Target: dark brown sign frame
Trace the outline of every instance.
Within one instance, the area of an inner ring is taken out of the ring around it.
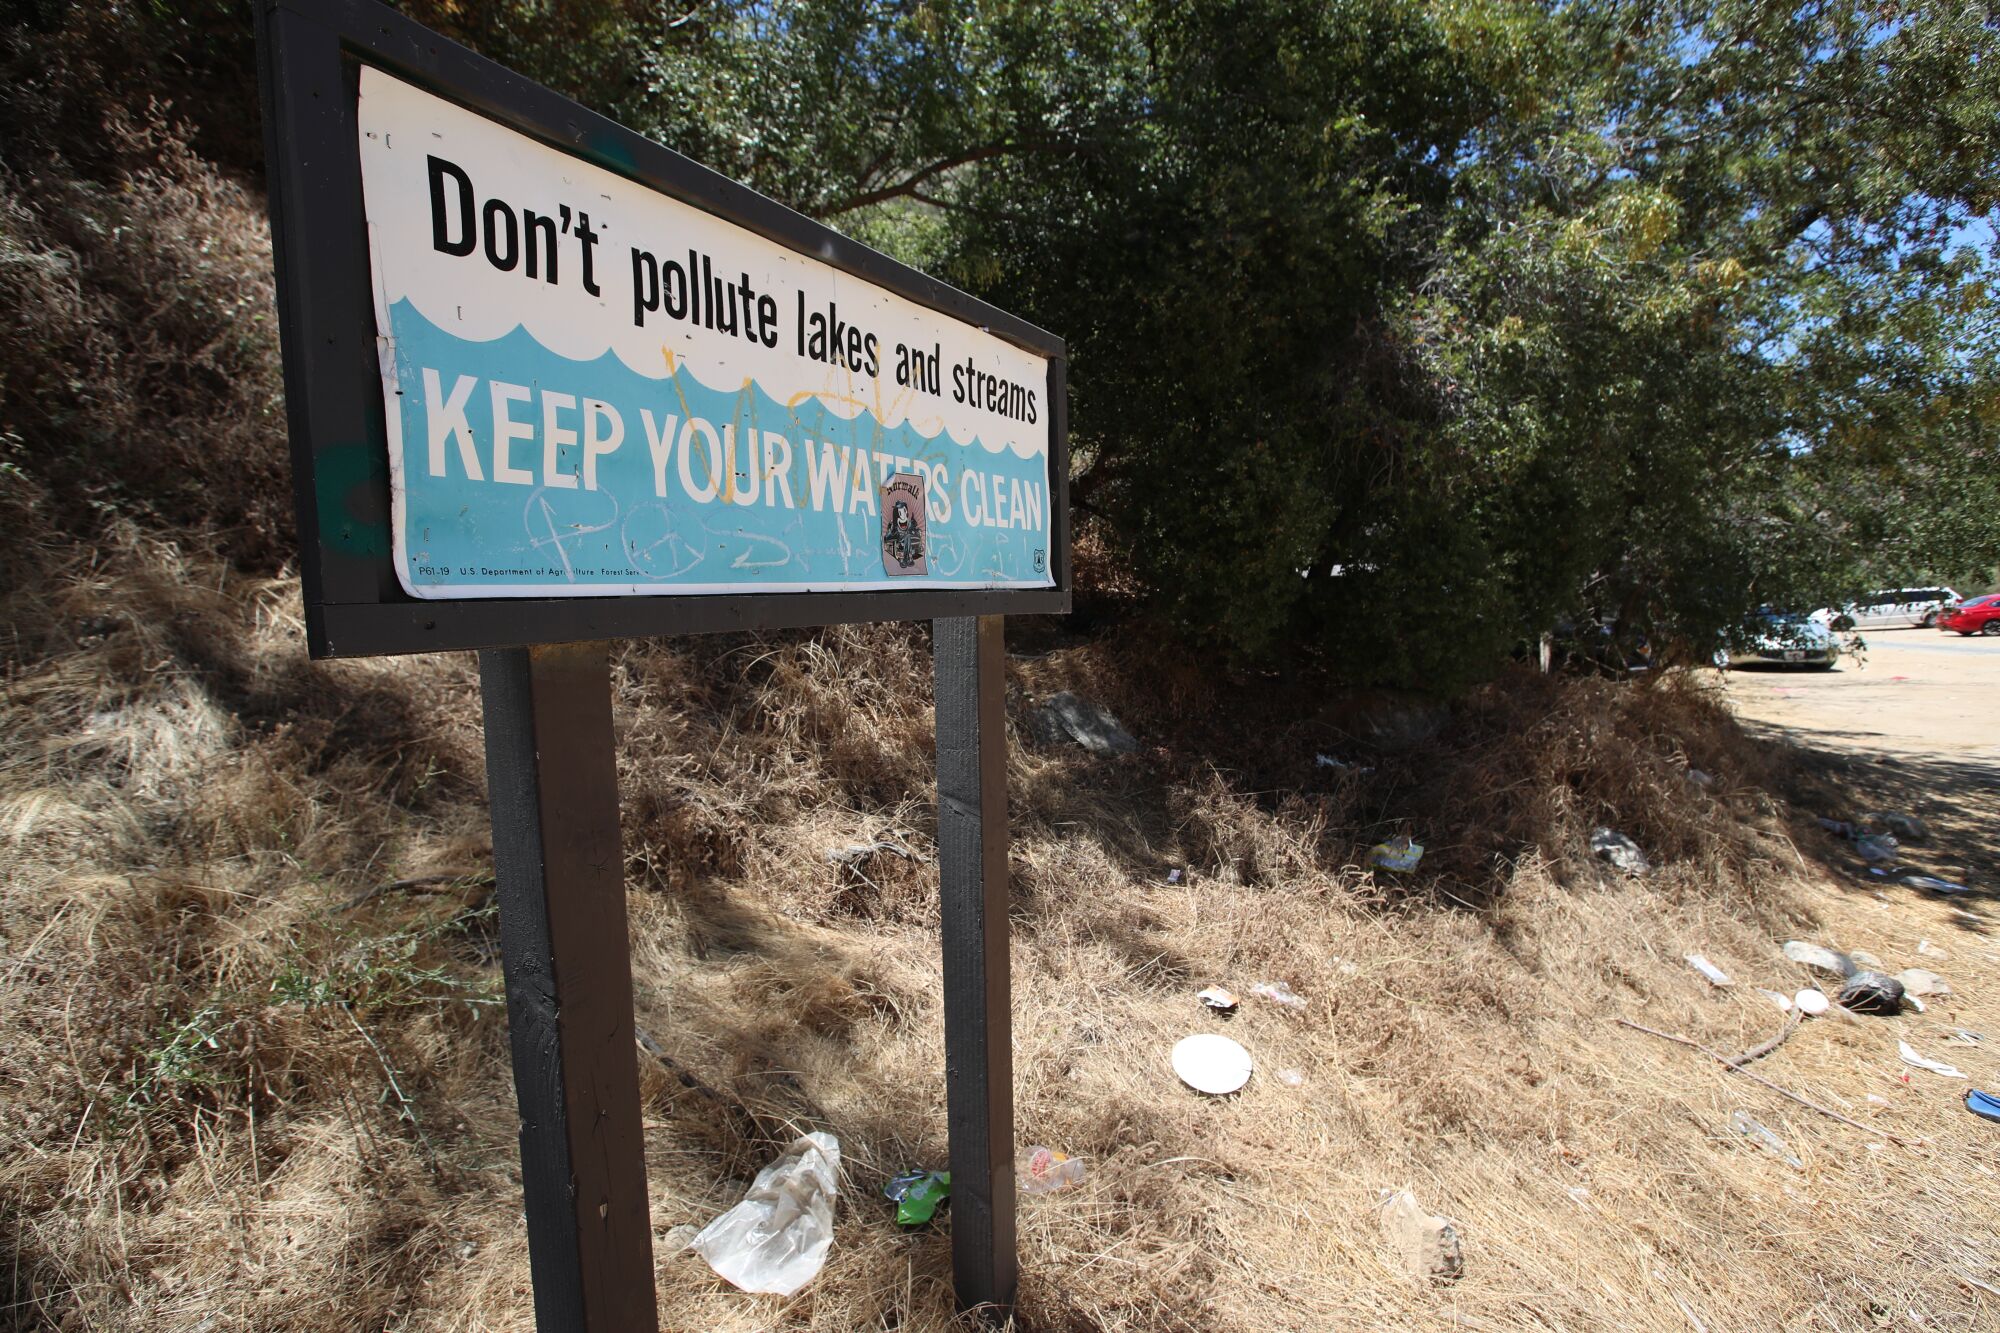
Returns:
[[[889,620],[1067,612],[1070,608],[1066,361],[1061,338],[880,254],[458,45],[371,0],[262,0],[259,6],[268,182],[309,648],[314,657],[340,657]],[[431,600],[411,597],[397,581],[391,556],[390,488],[356,120],[358,66],[369,63],[522,133],[1049,359],[1052,588],[883,591]]]

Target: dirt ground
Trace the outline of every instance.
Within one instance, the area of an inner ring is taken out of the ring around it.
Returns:
[[[1786,730],[1802,743],[1818,747],[1882,753],[1913,760],[1921,756],[1986,770],[1988,783],[2000,789],[2000,640],[1913,629],[1869,632],[1863,649],[1829,672],[1768,668],[1739,668],[1728,675],[1731,698],[1745,719]]]
[[[1939,873],[1979,888],[2000,881],[2000,640],[1913,629],[1870,632],[1861,652],[1849,656],[1831,673],[1774,667],[1740,668],[1726,674],[1731,703],[1752,730],[1787,739],[1819,757],[1823,773],[1841,779],[1856,798],[1895,802],[1937,825],[1939,836],[1925,847],[1907,849]],[[1833,869],[1844,869],[1836,854]]]

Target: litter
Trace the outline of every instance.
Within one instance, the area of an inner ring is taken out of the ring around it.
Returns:
[[[1082,1161],[1041,1145],[1036,1145],[1027,1149],[1017,1160],[1017,1180],[1020,1191],[1029,1194],[1044,1194],[1056,1192],[1082,1181],[1085,1169]]]
[[[950,1173],[917,1170],[902,1173],[892,1178],[883,1188],[884,1196],[897,1204],[896,1219],[899,1225],[908,1227],[922,1225],[932,1220],[938,1207],[950,1197]]]
[[[1171,868],[1167,874],[1167,883],[1171,885],[1176,885],[1181,883],[1183,878],[1183,870],[1179,868]]]
[[[1897,840],[1891,835],[1858,835],[1852,841],[1857,853],[1866,861],[1892,866],[1900,860]]]
[[[1896,979],[1903,985],[1906,996],[1927,996],[1952,994],[1952,988],[1946,980],[1934,972],[1920,968],[1910,968],[1896,975]]]
[[[1760,987],[1758,992],[1768,998],[1783,1012],[1790,1012],[1794,1006],[1793,998],[1780,992]]]
[[[1950,955],[1947,951],[1934,945],[1927,937],[1918,942],[1916,950],[1920,955],[1937,958],[1941,960],[1948,959]]]
[[[1394,871],[1409,871],[1417,868],[1425,849],[1406,834],[1372,846],[1364,859],[1367,865]]]
[[[1794,940],[1784,943],[1783,954],[1790,960],[1835,975],[1844,977],[1852,975],[1856,969],[1851,959],[1833,950],[1816,945]]]
[[[1212,1095],[1226,1095],[1239,1091],[1247,1082],[1254,1068],[1250,1054],[1237,1042],[1216,1034],[1196,1034],[1183,1038],[1172,1050],[1172,1067],[1182,1081],[1199,1091]]]
[[[1212,1009],[1225,1012],[1232,1011],[1239,1005],[1239,996],[1221,986],[1210,986],[1199,992],[1197,996],[1201,1003]]]
[[[1385,1192],[1380,1219],[1384,1238],[1397,1253],[1406,1271],[1421,1281],[1453,1281],[1463,1274],[1462,1250],[1454,1226],[1448,1219],[1426,1213],[1409,1190]]]
[[[1977,1046],[1983,1044],[1983,1035],[1977,1032],[1962,1028],[1955,1028],[1947,1039],[1951,1043]]]
[[[831,1134],[817,1132],[798,1137],[785,1154],[759,1173],[744,1199],[709,1223],[690,1244],[725,1279],[743,1291],[790,1296],[812,1281],[823,1265],[832,1241],[840,1159],[839,1143]]]
[[[1249,988],[1251,994],[1288,1008],[1303,1009],[1308,1005],[1305,998],[1295,993],[1283,982],[1260,982],[1255,983]]]
[[[878,852],[887,852],[908,860],[921,862],[922,858],[897,836],[892,833],[893,841],[881,838],[828,851],[824,858],[831,864],[852,866],[866,860]]]
[[[2000,1122],[2000,1097],[1978,1090],[1968,1090],[1965,1099],[1966,1108],[1974,1114],[1995,1122]]]
[[[1906,1064],[1932,1072],[1944,1077],[1962,1079],[1968,1077],[1964,1073],[1951,1065],[1929,1059],[1921,1055],[1906,1041],[1899,1041],[1899,1052],[1901,1060]]]
[[[1686,773],[1687,780],[1694,785],[1705,789],[1713,786],[1715,780],[1713,776],[1700,769],[1689,769]]]
[[[1305,1081],[1305,1076],[1302,1070],[1288,1068],[1278,1071],[1276,1076],[1280,1082],[1292,1087],[1302,1086]]]
[[[1804,1164],[1789,1148],[1785,1141],[1774,1132],[1739,1109],[1731,1114],[1730,1126],[1734,1132],[1750,1140],[1753,1144],[1797,1169],[1804,1170]]]
[[[1904,1000],[1904,986],[1896,979],[1878,971],[1866,970],[1857,972],[1848,978],[1839,992],[1838,1001],[1843,1008],[1856,1013],[1869,1014],[1892,1015],[1900,1011]]]
[[[1334,756],[1319,752],[1315,757],[1315,766],[1319,768],[1332,769],[1338,772],[1361,776],[1371,774],[1376,770],[1372,767],[1344,761]]]
[[[1937,893],[1951,895],[1970,892],[1969,886],[1934,876],[1919,874],[1903,875],[1898,882],[1909,887],[1915,887]]]
[[[1819,1016],[1826,1014],[1832,1005],[1829,999],[1822,991],[1811,988],[1805,988],[1796,993],[1794,1000],[1795,1007],[1804,1015]]]
[[[1630,838],[1607,827],[1593,829],[1589,839],[1589,846],[1597,857],[1632,875],[1646,874],[1652,867],[1641,850]]]
[[[1853,836],[1854,829],[1850,823],[1825,817],[1818,817],[1817,822],[1824,830],[1837,837],[1845,839]]]
[[[1715,987],[1732,987],[1735,983],[1729,976],[1700,954],[1685,955],[1685,960],[1692,967],[1699,972]]]

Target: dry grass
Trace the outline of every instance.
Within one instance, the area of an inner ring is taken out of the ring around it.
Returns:
[[[1990,1050],[1942,1045],[1948,1025],[2000,1032],[1994,944],[1930,901],[1879,898],[1829,876],[1784,794],[1828,790],[1784,753],[1749,742],[1716,700],[1685,677],[1651,687],[1513,676],[1450,709],[1391,696],[1329,696],[1302,680],[1233,678],[1171,656],[1134,624],[1092,641],[1019,625],[1010,713],[1061,687],[1111,704],[1147,747],[1115,762],[1018,742],[1011,761],[1018,1135],[1083,1157],[1084,1184],[1022,1205],[1023,1331],[1403,1329],[1976,1329],[2000,1322],[1992,1127],[1957,1108],[1954,1086],[1896,1065],[1896,1035],[1996,1082]],[[253,201],[160,129],[117,123],[127,177],[87,187],[16,156],[0,164],[0,333],[7,450],[0,469],[0,1327],[114,1332],[528,1329],[527,1268],[490,896],[475,672],[465,656],[308,667],[284,547],[264,239]],[[673,1330],[938,1330],[950,1325],[948,1225],[899,1235],[875,1192],[891,1172],[945,1157],[927,644],[919,626],[623,646],[616,678],[638,1022],[661,1053],[641,1057],[661,1308]],[[712,1217],[792,1134],[816,1127],[840,1137],[849,1185],[828,1270],[792,1302],[737,1294],[668,1240]],[[1908,965],[1927,936],[1959,993],[1924,1017],[1810,1024],[1759,1067],[1769,1077],[1922,1148],[1906,1149],[1813,1114],[1680,1048],[1612,1025],[1626,1015],[1733,1051],[1771,1035],[1778,1015],[1751,987],[1803,985],[1776,945],[1799,933]],[[1406,1184],[1462,1224],[1468,1274],[1441,1290],[1403,1280],[1375,1233],[1377,1191]],[[1179,1086],[1166,1065],[1175,1039],[1208,1028],[1243,1040],[1261,1070],[1240,1096],[1209,1101]],[[1252,1001],[1231,1021],[1196,1006],[1200,986],[1282,979],[1310,1001],[1300,1013]],[[1611,878],[1583,852],[1596,823],[1623,828],[1663,864],[1646,880]],[[1393,882],[1356,868],[1368,843],[1404,831],[1430,847],[1420,872]],[[1738,1108],[1778,1130],[1806,1165],[1795,1171],[1729,1134]],[[888,830],[921,854],[833,866],[825,854]],[[1714,992],[1680,960],[1699,949],[1742,983]],[[1991,821],[1993,793],[1965,790],[1959,814]],[[423,892],[368,892],[412,876],[443,876]],[[1367,776],[1317,766],[1319,752],[1374,766]]]
[[[1998,1027],[1991,948],[1934,905],[1837,892],[1788,838],[1785,759],[1748,742],[1700,689],[1512,679],[1384,745],[1360,737],[1385,702],[1330,701],[1273,734],[1270,691],[1231,713],[1217,686],[1147,680],[1111,639],[1016,661],[1017,708],[1062,683],[1115,700],[1153,749],[1118,762],[1016,744],[1013,769],[1019,1136],[1085,1157],[1083,1186],[1023,1204],[1023,1329],[1830,1328],[1990,1326],[1994,1298],[1960,1279],[1997,1281],[1989,1133],[1931,1076],[1897,1077],[1895,1034],[1976,1068],[1987,1053],[1940,1045],[1941,1026]],[[6,840],[5,1174],[13,1326],[91,1329],[526,1329],[525,1262],[481,823],[474,677],[462,657],[304,669],[291,588],[137,538],[8,605],[49,650],[17,661],[5,697],[0,833]],[[894,828],[930,857],[929,713],[921,632],[887,627],[624,648],[618,693],[639,1019],[666,1059],[642,1058],[662,1306],[671,1329],[944,1328],[949,1321],[947,1233],[898,1234],[873,1193],[894,1170],[944,1157],[934,865],[882,854],[842,871],[824,853]],[[1945,945],[1963,999],[1924,1018],[1810,1025],[1763,1066],[1769,1076],[1924,1148],[1875,1141],[1609,1020],[1623,1014],[1736,1050],[1775,1032],[1778,1015],[1748,986],[1802,984],[1774,947],[1787,934],[1821,935],[1908,965],[1919,934]],[[665,1238],[714,1215],[778,1145],[803,1128],[832,1129],[848,1154],[849,1189],[829,1270],[792,1303],[735,1294]],[[1469,1275],[1450,1289],[1421,1289],[1397,1275],[1372,1222],[1377,1190],[1407,1184],[1462,1223]],[[1165,1064],[1173,1040],[1209,1027],[1243,1040],[1261,1071],[1239,1097],[1208,1101],[1178,1086]],[[1610,879],[1579,852],[1593,822],[1625,826],[1666,864],[1648,880]],[[1299,1014],[1253,1001],[1232,1021],[1204,1015],[1194,989],[1283,979],[1311,1001]],[[1363,845],[1392,828],[1430,843],[1426,871],[1392,886],[1354,867]],[[1748,1149],[1726,1129],[1736,1108],[1778,1129],[1807,1164],[1802,1173]],[[340,905],[392,878],[461,871],[463,884]],[[1680,959],[1698,948],[1745,984],[1714,993]],[[1372,762],[1374,775],[1327,779],[1314,747]],[[1682,776],[1688,759],[1722,778],[1705,792]]]

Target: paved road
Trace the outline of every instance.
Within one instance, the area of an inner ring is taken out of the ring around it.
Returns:
[[[1931,756],[1978,768],[1991,767],[2000,786],[2000,637],[1963,638],[1928,629],[1869,631],[1862,656],[1845,658],[1832,672],[1802,671],[1774,667],[1738,669],[1727,673],[1729,693],[1745,719],[1791,732],[1802,741],[1825,748],[1887,753],[1900,757]]]

